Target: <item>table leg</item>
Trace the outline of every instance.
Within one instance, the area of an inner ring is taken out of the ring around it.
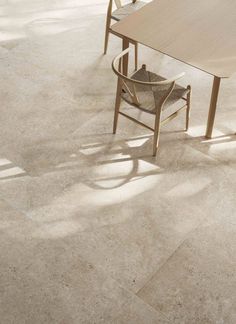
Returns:
[[[221,78],[214,76],[214,78],[212,90],[210,106],[208,116],[208,120],[207,124],[206,135],[204,135],[208,138],[211,138],[214,124],[216,110],[218,97],[220,85]]]
[[[129,54],[126,54],[123,58],[123,73],[126,77],[128,74],[128,68]],[[129,46],[129,42],[128,38],[124,37],[123,39],[122,50],[124,50],[128,48]]]

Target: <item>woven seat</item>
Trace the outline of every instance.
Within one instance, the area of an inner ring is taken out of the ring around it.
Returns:
[[[135,89],[138,100],[141,103],[136,107],[142,110],[152,114],[156,114],[156,109],[161,109],[162,105],[163,99],[166,93],[166,85],[156,87],[154,86],[149,86],[141,84],[136,84]],[[165,102],[163,109],[164,110],[177,102],[177,101],[182,99],[188,94],[190,90],[179,85],[175,83],[175,86],[171,93]],[[135,73],[131,77],[132,80],[147,82],[156,82],[168,80],[152,72],[148,71],[142,68]],[[122,98],[129,104],[133,105],[132,99],[128,92],[122,92]],[[127,86],[131,88],[131,82],[126,81]]]
[[[146,3],[141,1],[136,1],[138,2],[128,4],[123,6],[123,7],[117,9],[112,12],[111,17],[113,19],[117,21],[119,21],[131,14],[138,10],[142,8]]]
[[[118,116],[121,115],[154,132],[153,143],[153,156],[155,156],[157,151],[159,140],[161,126],[178,116],[180,112],[185,111],[186,113],[186,122],[185,120],[186,130],[188,130],[189,124],[190,109],[191,89],[190,84],[186,89],[175,82],[183,76],[184,72],[172,78],[168,79],[146,70],[146,65],[144,65],[130,77],[123,73],[124,63],[124,57],[129,55],[130,49],[129,47],[114,58],[112,64],[112,68],[114,72],[118,77],[114,118],[113,127],[113,133],[116,134],[118,120]],[[127,103],[132,106],[154,115],[154,127],[150,127],[150,126],[122,111],[120,109],[122,99]],[[182,101],[185,103],[177,109],[177,107],[173,107],[174,112],[167,114],[166,118],[162,119],[162,111],[174,104]]]

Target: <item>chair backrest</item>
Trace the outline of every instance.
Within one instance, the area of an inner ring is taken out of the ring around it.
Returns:
[[[117,8],[117,9],[122,8],[122,4],[121,0],[110,0],[108,6],[107,13],[107,17],[111,17],[112,13],[113,9],[112,11],[113,5],[113,1],[114,1]],[[135,3],[139,0],[131,0],[133,4],[134,3]]]
[[[185,73],[182,73],[172,78],[167,80],[165,79],[160,81],[156,74],[146,71],[145,65],[133,75],[132,78],[124,75],[122,70],[124,57],[131,51],[129,47],[114,58],[112,64],[112,68],[114,72],[118,77],[118,82],[121,82],[122,88],[128,94],[130,103],[138,107],[142,107],[144,109],[147,97],[152,91],[153,97],[153,105],[156,109],[163,106],[165,102],[173,90],[174,89],[176,80],[177,80],[184,76]]]
[[[122,6],[121,0],[114,0],[115,3],[117,8],[121,8]],[[132,3],[134,3],[138,1],[139,0],[132,0]]]

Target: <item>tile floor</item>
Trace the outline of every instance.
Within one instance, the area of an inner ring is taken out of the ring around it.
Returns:
[[[164,128],[161,135],[160,149],[156,158],[151,157],[152,146],[150,133],[120,117],[117,136],[111,135],[116,81],[110,67],[111,60],[120,50],[120,40],[111,36],[108,55],[102,56],[105,17],[107,1],[89,0],[0,0],[0,76],[1,115],[0,119],[0,324],[37,324],[126,323],[229,324],[236,324],[236,136],[236,77],[223,81],[220,95],[213,140],[205,140],[204,135],[212,81],[211,76],[145,48],[140,47],[140,63],[148,62],[149,68],[168,77],[185,70],[184,85],[192,83],[193,91],[191,126],[188,133],[182,133],[184,118],[180,117]]]

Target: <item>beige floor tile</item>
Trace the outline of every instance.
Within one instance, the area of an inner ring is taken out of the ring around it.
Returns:
[[[116,79],[110,67],[112,58],[121,50],[121,41],[113,35],[110,39],[108,55],[102,55],[107,1],[85,0],[0,1],[0,75],[0,96],[1,100],[0,129],[0,247],[1,304],[0,317],[3,323],[125,323],[166,323],[166,318],[134,294],[144,287],[139,293],[157,309],[161,309],[173,324],[174,317],[180,324],[182,315],[187,324],[191,318],[200,319],[200,323],[233,323],[234,281],[229,285],[226,277],[231,274],[230,265],[235,259],[227,257],[234,249],[233,231],[235,224],[235,134],[235,77],[222,81],[214,133],[215,139],[206,142],[204,136],[212,82],[211,76],[151,50],[140,46],[140,64],[147,63],[149,68],[167,77],[185,71],[186,75],[180,84],[193,86],[191,125],[188,133],[183,132],[184,116],[162,129],[159,153],[156,158],[151,157],[152,139],[149,132],[120,117],[117,135],[111,135],[116,84]],[[182,290],[173,292],[176,275]],[[154,291],[156,285],[161,287],[160,291]],[[208,262],[207,256],[208,250],[211,257]],[[193,304],[190,297],[196,298]],[[188,271],[189,263],[193,267]]]
[[[138,296],[158,310],[161,310],[169,318],[172,323],[235,323],[236,317],[236,297],[235,292],[236,286],[235,265],[236,267],[235,248],[235,226],[225,224],[224,226],[215,224],[207,227],[200,227],[190,235],[188,239],[180,246],[168,261],[138,293]]]
[[[39,238],[34,236],[35,229],[38,228],[37,224],[18,212],[14,210],[3,201],[1,201],[0,236],[0,252],[1,256],[0,273],[0,317],[2,323],[102,323],[170,323],[160,312],[155,311],[136,296],[119,286],[117,282],[112,279],[103,272],[98,271],[94,266],[81,256],[78,250],[74,250],[61,239]]]

